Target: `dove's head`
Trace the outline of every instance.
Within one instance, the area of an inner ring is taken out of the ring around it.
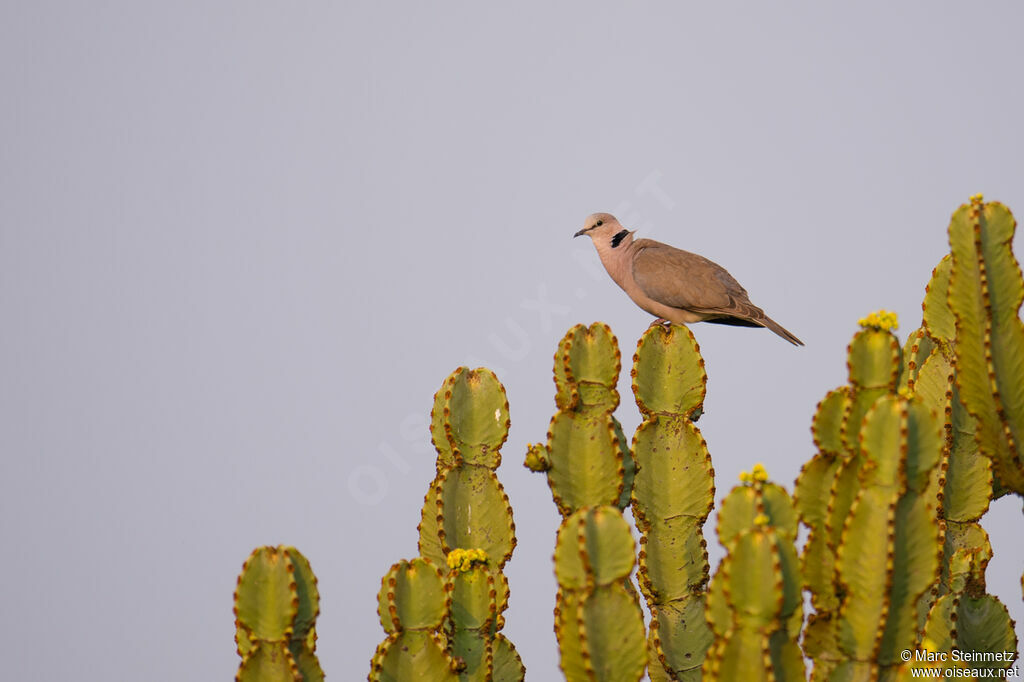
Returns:
[[[624,229],[616,218],[612,215],[608,213],[595,213],[586,218],[583,228],[575,233],[574,237],[585,235],[590,236],[594,241],[605,238],[610,238],[618,232]]]
[[[614,249],[631,233],[623,227],[615,217],[608,213],[595,213],[586,218],[583,229],[575,233],[574,237],[585,235],[590,237],[599,251],[603,253],[606,248]]]

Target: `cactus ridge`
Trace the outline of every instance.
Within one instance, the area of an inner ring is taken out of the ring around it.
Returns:
[[[948,300],[950,277],[953,263],[951,254],[946,254],[933,270],[931,278],[926,288],[925,298],[922,303],[923,317],[922,325],[929,337],[937,343],[951,343],[956,337],[955,317]]]

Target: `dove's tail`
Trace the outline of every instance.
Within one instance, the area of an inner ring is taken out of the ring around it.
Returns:
[[[760,321],[762,325],[784,339],[797,346],[804,346],[803,342],[793,334],[787,330],[770,318],[766,316]]]

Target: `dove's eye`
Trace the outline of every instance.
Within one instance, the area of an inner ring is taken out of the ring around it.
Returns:
[[[604,222],[600,220],[596,222],[596,226],[601,226],[603,223]]]

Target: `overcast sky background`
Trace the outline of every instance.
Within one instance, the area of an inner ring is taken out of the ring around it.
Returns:
[[[627,379],[636,340],[651,321],[599,269],[590,241],[570,238],[591,211],[614,211],[631,230],[708,256],[728,268],[767,312],[807,343],[798,349],[763,330],[696,325],[710,380],[702,428],[717,472],[716,503],[758,460],[787,488],[814,451],[808,428],[816,401],[845,380],[845,349],[860,317],[881,307],[899,312],[901,339],[918,325],[925,283],[945,251],[949,215],[975,191],[1024,213],[1024,46],[1020,3],[860,3],[853,9],[818,3],[704,3],[623,9],[600,3],[536,3],[502,11],[472,3],[271,3],[4,2],[0,12],[0,540],[6,550],[0,590],[0,657],[11,680],[225,680],[236,673],[232,594],[242,562],[257,545],[290,543],[307,555],[320,582],[319,659],[331,680],[363,679],[383,632],[374,609],[381,577],[396,560],[415,556],[420,507],[435,466],[426,423],[435,389],[460,364],[492,366],[507,388],[513,425],[498,472],[513,505],[519,544],[507,568],[512,593],[506,628],[533,680],[559,679],[552,613],[555,586],[551,559],[558,516],[544,478],[521,467],[527,442],[543,441],[554,407],[551,368],[555,345],[571,324],[605,320],[618,336],[624,359],[619,418],[630,435],[640,421]],[[990,588],[1024,624],[1020,498],[996,502],[984,521],[997,555],[988,568]],[[706,527],[713,564],[721,557],[711,521]]]

